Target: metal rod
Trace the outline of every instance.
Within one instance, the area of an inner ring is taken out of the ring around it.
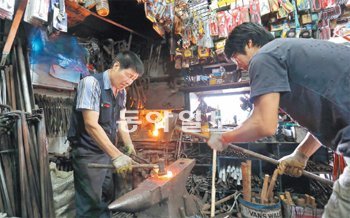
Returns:
[[[247,149],[242,148],[236,145],[230,144],[229,143],[229,147],[239,152],[241,152],[252,157],[263,160],[272,164],[277,165],[279,164],[278,160],[276,160],[272,158],[266,156],[252,151]],[[305,170],[304,169],[302,175],[311,179],[313,179],[328,185],[333,185],[334,182],[330,180],[323,178]],[[176,127],[175,130],[178,131],[201,138],[205,139],[209,139],[209,137],[195,132],[186,132],[181,129],[181,127]]]
[[[236,197],[237,193],[236,191],[235,193],[225,197],[221,199],[216,202],[215,201],[215,206],[217,206],[230,200]],[[201,211],[205,211],[209,209],[210,208],[209,204],[205,204],[205,206],[204,204]]]
[[[212,181],[211,198],[211,217],[214,217],[215,215],[215,201],[216,191],[215,184],[216,168],[216,167],[217,150],[213,149],[213,153],[212,168]]]
[[[128,43],[128,50],[132,49],[131,48],[132,38],[132,33],[130,33]]]
[[[21,42],[22,41],[18,40],[17,49],[18,53],[17,53],[19,64],[21,81],[23,89],[23,93],[26,113],[27,112],[32,113],[32,110],[30,101],[28,84],[26,74],[26,70],[24,56],[22,47]]]
[[[113,165],[109,164],[101,164],[93,163],[89,163],[88,166],[88,168],[103,168],[114,169],[115,167]],[[156,168],[159,166],[156,164],[140,164],[136,165],[132,165],[132,168]]]

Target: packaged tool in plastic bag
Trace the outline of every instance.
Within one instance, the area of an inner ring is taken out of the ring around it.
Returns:
[[[28,1],[26,9],[24,16],[24,21],[25,21],[35,26],[40,26],[44,23],[48,22],[48,17],[50,2],[50,0],[31,0],[29,1]]]
[[[13,18],[15,4],[15,0],[3,0],[1,1],[0,2],[0,18],[5,19],[7,19],[12,20]]]
[[[84,76],[89,75],[89,72],[85,64],[85,59],[87,52],[78,42],[76,38],[68,35],[61,35],[53,40],[49,40],[44,30],[40,28],[33,28],[30,34],[29,39],[29,46],[31,47],[30,60],[30,64],[37,64],[44,63],[50,65],[58,65],[65,70],[70,72],[70,74],[79,74],[79,77],[75,76],[74,82],[76,82],[76,78],[80,78],[80,74]]]

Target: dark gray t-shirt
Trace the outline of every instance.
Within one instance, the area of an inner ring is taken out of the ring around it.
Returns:
[[[269,93],[277,92],[281,93],[280,106],[286,112],[301,125],[305,127],[326,146],[330,146],[334,148],[338,143],[350,142],[350,48],[343,45],[325,41],[310,39],[276,39],[262,47],[257,54],[253,56],[249,66],[249,71],[251,83],[251,96],[252,102],[258,96]]]

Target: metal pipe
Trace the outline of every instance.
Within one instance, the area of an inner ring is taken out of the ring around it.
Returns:
[[[25,108],[26,112],[32,113],[32,110],[30,101],[28,84],[26,76],[26,69],[25,64],[23,51],[22,47],[21,42],[22,41],[18,40],[17,49],[18,52],[17,53],[19,64],[21,80],[23,91],[24,100]]]
[[[272,158],[266,156],[238,146],[233,144],[229,144],[229,147],[239,152],[243,153],[252,157],[259,158],[257,159],[263,160],[272,164],[277,165],[279,164],[278,160],[276,160]],[[333,185],[334,182],[330,180],[323,178],[305,170],[304,169],[302,175],[311,179],[313,179],[328,185]],[[185,132],[180,128],[182,127],[176,127],[175,130],[178,131],[201,138],[205,139],[209,139],[209,136],[203,135],[199,133],[191,132]]]
[[[132,38],[132,33],[130,33],[128,43],[128,50],[132,49],[131,48]]]

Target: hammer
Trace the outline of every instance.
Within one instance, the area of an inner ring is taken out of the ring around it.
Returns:
[[[148,169],[146,168],[154,169],[158,170],[158,174],[159,176],[164,175],[166,174],[165,167],[165,160],[160,158],[158,164],[135,164],[131,166],[134,169],[139,168]],[[115,167],[111,164],[104,164],[92,163],[88,163],[88,168],[93,168],[114,169]]]
[[[247,149],[245,149],[233,144],[229,144],[229,147],[239,152],[243,153],[252,157],[258,158],[258,159],[266,161],[272,164],[277,165],[279,164],[278,160],[276,160],[272,158],[266,156],[252,151]],[[305,170],[303,170],[303,176],[316,180],[325,184],[332,185],[333,185],[333,181],[323,178]],[[175,127],[175,130],[181,132],[201,138],[208,139],[209,137],[205,135],[199,133],[191,132],[187,132],[182,130],[181,127]]]

